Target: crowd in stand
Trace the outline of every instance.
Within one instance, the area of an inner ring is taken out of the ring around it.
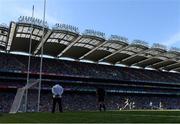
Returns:
[[[67,91],[76,91],[93,92],[97,90],[95,89],[99,86],[105,89],[107,92],[112,93],[130,93],[147,94],[158,94],[162,95],[164,94],[175,95],[179,93],[180,89],[180,88],[176,87],[160,86],[162,87],[156,86],[151,86],[145,85],[147,86],[135,85],[131,86],[127,84],[121,85],[102,85],[90,84],[70,84],[64,83],[62,84],[66,92]],[[16,90],[17,88],[21,88],[25,86],[26,84],[26,82],[1,82],[0,80],[0,89],[3,88]],[[53,80],[49,82],[43,82],[41,86],[42,90],[49,91],[54,84]],[[38,88],[38,84],[34,86],[30,88],[32,89],[36,89]]]
[[[148,70],[122,67],[94,64],[54,59],[49,59],[45,58],[43,61],[43,73],[52,73],[61,75],[74,76],[85,77],[99,79],[105,79],[131,81],[138,81],[159,82],[176,83],[180,83],[180,74]],[[107,109],[112,110],[128,109],[132,108],[137,109],[156,109],[160,108],[160,103],[162,108],[167,109],[180,109],[180,98],[178,97],[163,96],[159,97],[154,95],[155,96],[140,96],[134,95],[112,94],[114,90],[118,91],[122,90],[127,92],[129,90],[129,86],[120,86],[120,88],[115,86],[110,87],[106,86],[102,88],[105,88],[108,93],[106,97],[106,101]],[[63,107],[65,111],[70,111],[93,110],[97,110],[96,94],[92,92],[95,92],[95,87],[91,85],[83,87],[82,85],[69,85],[64,87],[66,91],[83,91],[88,90],[92,93],[65,93],[63,96]],[[28,57],[24,56],[0,53],[0,71],[6,72],[10,71],[27,72]],[[15,95],[15,93],[10,92],[4,93],[0,92],[0,112],[9,112],[11,106]],[[50,112],[52,105],[52,95],[49,91],[48,93],[42,93],[41,98],[40,111]],[[153,88],[148,88],[145,86],[133,87],[132,86],[130,90],[135,92],[139,91],[140,92],[146,91],[147,92],[155,92],[159,93],[164,91],[169,92],[179,91],[179,89],[173,89],[164,88],[158,89],[158,86]],[[37,107],[37,92],[35,96],[34,93],[30,93],[28,97],[29,98],[28,107],[28,111],[36,111]],[[30,72],[34,73],[39,72],[39,66],[40,58],[36,57],[32,57],[31,62]],[[0,88],[3,86],[17,86],[14,88],[18,88],[24,86],[26,82],[18,83],[20,82],[6,82],[0,81]],[[42,89],[50,90],[52,84],[50,85],[46,84],[42,84]],[[130,102],[127,107],[125,104],[128,100]],[[134,105],[130,107],[130,103]],[[152,102],[152,105],[149,104]]]
[[[10,93],[12,92],[6,93],[4,93],[0,92],[0,112],[9,112],[14,99],[15,93]]]
[[[47,59],[47,58],[43,60],[43,72],[46,73],[52,73],[65,75],[78,76],[96,78],[106,79],[119,80],[143,81],[168,82],[172,83],[173,82],[179,82],[180,80],[180,74],[164,72],[160,71],[156,71],[140,69],[129,68],[105,65],[94,64],[78,62],[67,61],[63,60],[53,59]],[[7,54],[0,54],[0,70],[7,71],[27,71],[27,69],[28,57],[26,56],[15,55]],[[32,63],[30,69],[31,72],[39,72],[39,66],[40,58],[36,57],[32,57],[31,62]]]
[[[107,94],[105,98],[105,102],[107,107],[107,110],[113,110],[134,109],[180,109],[180,99],[179,97],[157,96],[141,96],[133,95],[113,94]],[[62,98],[62,103],[64,112],[65,111],[93,111],[98,110],[97,101],[95,93],[65,93]],[[9,112],[12,103],[15,95],[14,93],[7,92],[5,93],[0,93],[0,112]],[[40,107],[40,111],[43,112],[51,112],[52,106],[52,94],[50,93],[42,93],[41,98]],[[37,93],[35,92],[29,92],[28,101],[28,111],[33,112],[37,111]],[[129,102],[127,106],[126,107],[127,101]],[[133,102],[133,106],[129,106],[132,104]]]

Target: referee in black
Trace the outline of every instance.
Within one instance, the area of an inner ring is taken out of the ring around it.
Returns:
[[[105,90],[102,88],[97,88],[96,92],[97,98],[99,109],[99,111],[102,111],[102,108],[105,112],[106,111],[105,102],[104,103],[105,95]]]

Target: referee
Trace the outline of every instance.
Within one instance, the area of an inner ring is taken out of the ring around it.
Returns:
[[[56,103],[60,104],[59,105],[59,111],[62,112],[63,112],[62,107],[62,99],[61,98],[64,90],[63,87],[58,84],[54,85],[52,88],[53,100],[52,113],[56,112],[55,111]]]
[[[102,111],[102,107],[104,111],[106,111],[105,102],[104,104],[105,94],[105,90],[102,88],[97,88],[96,92],[97,96],[98,103],[99,107],[99,111]]]

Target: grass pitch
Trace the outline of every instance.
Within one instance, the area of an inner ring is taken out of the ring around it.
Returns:
[[[74,112],[54,113],[56,114],[48,113],[27,113],[7,114],[1,114],[0,117],[0,123],[12,123],[10,122],[19,123],[70,123],[74,122],[79,123],[136,123],[180,123],[180,111],[108,111],[106,112]]]

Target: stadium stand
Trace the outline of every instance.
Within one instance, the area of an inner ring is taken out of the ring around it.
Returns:
[[[95,93],[96,87],[100,86],[106,89],[108,93],[107,100],[107,107],[112,110],[118,110],[123,107],[126,98],[127,98],[134,102],[136,109],[149,109],[149,102],[152,101],[156,109],[158,108],[160,102],[162,102],[164,109],[179,109],[178,101],[180,100],[178,94],[180,90],[178,81],[180,80],[179,74],[175,73],[165,72],[150,70],[136,69],[124,67],[118,67],[107,65],[103,65],[61,60],[45,58],[44,60],[43,71],[44,76],[43,80],[42,89],[43,91],[41,101],[41,111],[51,111],[51,93],[50,89],[53,85],[57,81],[62,83],[66,91],[63,97],[63,103],[65,111],[92,110],[97,110]],[[1,101],[0,110],[3,112],[8,112],[12,103],[15,93],[16,89],[24,86],[26,82],[27,64],[28,57],[26,56],[1,53],[0,56],[0,67],[1,77],[0,88],[5,90],[6,93],[1,92]],[[38,73],[39,69],[39,57],[32,57],[32,62],[37,64],[32,64],[30,70],[31,74],[31,78],[37,78]],[[29,111],[35,111],[35,104],[31,103],[28,108]],[[35,101],[34,95],[29,95],[30,101]],[[64,79],[59,80],[59,77],[64,77]],[[78,104],[74,104],[75,101]]]
[[[178,97],[160,96],[143,96],[133,95],[115,94],[108,94],[106,97],[106,102],[105,100],[106,105],[109,110],[121,110],[125,105],[125,100],[128,99],[133,102],[134,102],[134,108],[132,109],[151,109],[150,102],[152,102],[153,106],[152,110],[153,109],[180,109],[180,105],[179,104],[180,100]],[[97,106],[95,94],[90,93],[66,93],[63,97],[63,105],[64,111],[93,111],[97,110]],[[0,98],[1,101],[0,106],[0,112],[9,112],[10,108],[11,105],[13,101],[13,97],[16,95],[11,92],[3,92],[5,93],[1,93]],[[52,106],[51,94],[46,92],[43,92],[41,98],[40,111],[43,112],[51,112]],[[29,93],[29,97],[31,102],[28,103],[28,111],[31,112],[35,112],[36,110],[36,104],[31,101],[36,100],[36,99],[35,95]],[[160,107],[160,102],[162,103],[161,108]],[[130,108],[125,108],[128,109]]]
[[[29,52],[29,45],[31,30],[31,24],[34,19],[32,31],[32,49],[31,54],[30,79],[39,79],[40,62],[40,58],[39,56],[42,45],[44,45],[44,56],[51,56],[51,58],[43,57],[42,80],[41,111],[51,111],[51,93],[50,88],[57,82],[61,83],[65,89],[65,93],[63,96],[63,103],[64,109],[68,111],[89,110],[96,110],[96,101],[95,92],[97,87],[101,87],[105,89],[107,93],[106,103],[109,110],[117,110],[122,109],[126,100],[131,102],[126,110],[132,108],[137,109],[160,109],[161,107],[164,109],[179,109],[180,95],[180,50],[177,48],[172,48],[168,50],[165,46],[158,44],[154,44],[150,47],[146,42],[139,40],[135,40],[130,43],[127,38],[115,35],[111,35],[110,38],[106,38],[105,34],[101,32],[87,29],[82,33],[80,35],[78,28],[73,26],[62,24],[57,24],[50,28],[49,29],[47,22],[44,26],[45,30],[43,39],[43,28],[42,21],[37,21],[37,19],[25,17],[20,17],[17,22],[11,22],[9,26],[0,25],[0,112],[8,112],[13,101],[17,88],[21,88],[26,85],[28,62],[28,56],[23,54]],[[28,111],[35,111],[35,103],[28,103]],[[31,101],[36,101],[32,92],[29,97]],[[63,59],[64,58],[71,58],[71,61]],[[150,106],[150,101],[153,104]],[[21,55],[17,54],[18,51]]]
[[[170,82],[176,82],[178,83],[180,79],[179,74],[174,73],[164,72],[156,70],[156,71],[140,69],[135,69],[124,67],[119,67],[103,65],[84,63],[76,62],[59,60],[55,59],[44,59],[43,64],[43,72],[46,73],[51,73],[67,75],[78,76],[86,77],[99,78],[105,79],[105,78],[109,79],[118,80],[132,80],[136,81],[137,80],[141,81],[145,81]],[[0,63],[1,67],[0,71],[6,71],[15,72],[19,71],[23,72],[27,71],[27,60],[28,60],[26,56],[17,55],[9,54],[2,54],[1,52],[1,59]],[[33,63],[31,66],[30,71],[33,73],[37,73],[39,70],[39,64],[40,58],[34,57],[33,56],[31,62]]]

